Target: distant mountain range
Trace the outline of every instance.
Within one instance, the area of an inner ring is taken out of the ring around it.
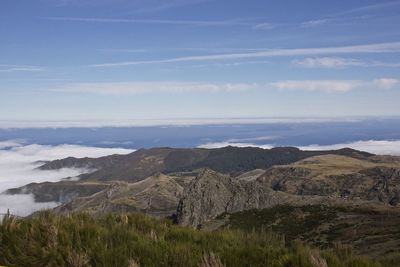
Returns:
[[[169,173],[187,171],[192,171],[201,168],[209,168],[216,171],[236,176],[248,171],[255,169],[268,169],[270,166],[288,164],[313,156],[331,154],[341,155],[359,158],[363,158],[373,156],[373,154],[362,152],[347,148],[333,151],[303,151],[297,148],[291,147],[280,147],[269,149],[265,149],[253,147],[243,147],[243,148],[228,146],[228,147],[213,149],[203,149],[199,148],[189,149],[160,148],[146,149],[141,149],[127,155],[115,155],[98,158],[85,158],[81,159],[75,158],[69,158],[48,162],[39,168],[43,170],[51,170],[65,168],[80,168],[95,169],[95,171],[81,176],[81,180],[112,181],[112,180],[137,181],[145,178],[157,172]]]

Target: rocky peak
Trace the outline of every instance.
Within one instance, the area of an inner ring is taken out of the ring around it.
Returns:
[[[233,188],[239,188],[238,184],[234,181],[229,176],[223,175],[209,169],[205,168],[198,175],[189,185],[185,190],[182,198],[178,206],[178,223],[185,225],[200,226],[205,222],[224,212],[226,209],[227,204],[233,196]]]

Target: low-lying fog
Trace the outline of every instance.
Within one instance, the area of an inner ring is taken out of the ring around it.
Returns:
[[[378,155],[393,155],[400,156],[400,140],[370,140],[366,141],[359,141],[339,144],[325,145],[316,145],[296,146],[302,150],[337,150],[345,147],[367,152]],[[272,148],[276,145],[271,144],[259,145],[260,144],[239,142],[236,140],[229,140],[222,142],[212,142],[203,144],[197,147],[204,148],[218,148],[227,146],[246,147],[258,147],[266,149]]]
[[[22,186],[33,182],[58,181],[64,178],[77,176],[89,170],[82,169],[73,169],[49,170],[44,171],[36,169],[46,161],[60,159],[68,157],[99,157],[114,154],[127,154],[133,152],[133,150],[116,148],[104,148],[90,147],[75,145],[66,145],[50,146],[33,144],[24,145],[24,141],[12,140],[0,142],[0,193],[8,189]],[[12,195],[0,194],[0,213],[6,213],[8,208],[12,214],[23,216],[27,215],[39,209],[55,207],[58,203],[53,202],[47,203],[35,203],[32,195]]]

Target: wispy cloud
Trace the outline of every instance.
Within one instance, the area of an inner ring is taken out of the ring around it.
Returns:
[[[119,67],[150,64],[171,63],[183,62],[204,61],[211,61],[239,59],[248,59],[272,57],[286,56],[297,56],[316,55],[339,54],[364,53],[389,53],[400,52],[400,42],[392,42],[390,43],[384,43],[360,45],[347,46],[307,48],[277,49],[266,49],[262,51],[252,52],[209,55],[194,56],[180,57],[165,59],[154,60],[136,61],[116,62],[112,63],[94,64],[87,66],[90,67],[100,68],[111,67]]]
[[[60,7],[69,6],[88,6],[95,7],[102,6],[100,7],[114,6],[112,7],[118,6],[122,7],[131,13],[153,13],[160,12],[171,9],[200,4],[213,1],[214,0],[148,0],[144,1],[122,0],[40,0],[40,1],[56,6]]]
[[[144,53],[148,51],[147,49],[98,49],[98,51],[103,52],[120,53]]]
[[[265,90],[269,89],[288,90],[320,91],[325,92],[347,92],[356,89],[391,89],[400,85],[400,80],[391,78],[383,78],[371,80],[291,80],[279,81],[267,84],[249,83],[228,83],[184,82],[159,81],[143,82],[121,82],[99,83],[76,83],[68,84],[58,89],[52,90],[58,92],[68,92],[83,93],[103,95],[127,95],[150,94],[193,93],[226,93],[243,92],[251,90]]]
[[[23,65],[1,65],[0,63],[0,72],[39,72],[44,71],[44,68],[39,66]]]
[[[306,21],[300,24],[301,27],[306,28],[315,27],[335,23],[339,23],[344,25],[353,24],[359,20],[364,20],[374,18],[378,18],[373,15],[367,14],[367,12],[382,10],[386,9],[400,6],[400,1],[393,1],[389,2],[368,5],[357,7],[327,15],[325,17]]]
[[[269,61],[239,61],[237,62],[216,63],[205,64],[195,65],[191,66],[195,68],[214,67],[235,67],[245,65],[252,65],[263,64],[267,64],[271,62]]]
[[[104,83],[86,83],[70,84],[56,91],[71,92],[90,93],[104,95],[129,95],[138,94],[161,93],[200,93],[209,92],[213,93],[222,92],[239,92],[257,88],[257,84],[241,83],[211,83],[189,82],[126,82]]]
[[[390,2],[386,2],[375,4],[368,5],[362,6],[355,8],[350,9],[345,11],[334,14],[332,15],[344,15],[349,14],[362,12],[371,11],[382,9],[386,9],[388,8],[400,6],[400,1],[392,1]]]
[[[202,26],[206,27],[215,26],[248,26],[252,24],[241,20],[223,20],[219,21],[203,20],[179,20],[157,19],[131,19],[109,18],[94,18],[72,17],[48,17],[45,19],[60,21],[86,22],[91,23],[121,23],[144,24],[148,24],[171,25],[194,26]]]
[[[144,7],[135,9],[134,13],[150,13],[159,12],[170,9],[174,8],[178,8],[187,6],[196,5],[213,1],[214,0],[173,0],[171,1],[156,1],[153,3],[150,2],[151,6]]]
[[[141,48],[118,48],[102,49],[98,49],[98,51],[105,52],[128,53],[132,53],[161,52],[159,51],[166,52],[172,52],[170,51],[177,52],[175,51],[182,52],[194,52],[222,53],[245,52],[265,51],[265,48],[236,48],[230,47],[232,48],[226,47],[163,47],[161,48],[145,48],[147,49]]]
[[[351,58],[331,57],[317,57],[313,58],[296,59],[292,61],[293,64],[309,68],[341,68],[358,66],[361,67],[400,67],[400,63],[390,63],[375,61],[364,61],[356,59]]]
[[[307,28],[308,27],[312,27],[319,26],[325,24],[330,20],[328,19],[318,19],[316,20],[312,20],[306,21],[301,23],[300,26],[303,27]]]
[[[318,57],[314,58],[306,58],[299,60],[294,60],[293,63],[300,66],[311,68],[321,68],[319,67],[328,68],[341,68],[351,66],[362,66],[365,64],[364,63],[356,59],[349,58],[331,57]]]
[[[391,89],[396,87],[400,85],[400,80],[396,79],[388,78],[377,79],[368,81],[360,80],[289,80],[276,82],[271,84],[274,88],[281,90],[297,90],[312,91],[335,92],[347,92],[356,89]]]
[[[255,25],[254,24],[253,28],[259,30],[268,30],[276,28],[277,25],[276,25],[272,23],[260,23]]]

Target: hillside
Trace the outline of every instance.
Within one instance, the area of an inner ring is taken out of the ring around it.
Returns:
[[[65,168],[68,167],[94,169],[96,170],[88,174],[81,175],[81,180],[112,181],[110,180],[138,181],[158,172],[168,173],[175,172],[190,171],[201,168],[209,168],[215,171],[235,176],[256,169],[267,169],[275,165],[289,164],[312,156],[320,155],[333,154],[349,156],[359,158],[371,157],[371,154],[350,149],[344,149],[333,151],[302,151],[296,148],[284,147],[265,149],[250,147],[238,148],[240,147],[227,147],[215,149],[182,149],[164,148],[142,149],[136,151],[130,154],[121,156],[116,155],[94,159],[85,158],[81,159],[71,158],[49,162],[39,168],[44,170]]]
[[[165,217],[170,216],[175,213],[177,205],[182,195],[184,187],[180,183],[181,178],[168,176],[160,173],[135,183],[117,182],[110,185],[106,189],[87,197],[78,197],[67,203],[56,208],[55,211],[60,213],[81,212],[83,211],[95,214],[103,214],[111,212],[142,212],[148,214]]]
[[[37,201],[58,201],[63,203],[53,210],[59,214],[72,214],[84,212],[97,216],[101,216],[111,213],[125,214],[131,212],[138,212],[162,218],[168,217],[180,225],[211,231],[228,228],[250,231],[254,229],[261,231],[268,229],[284,236],[288,242],[299,239],[313,246],[323,248],[333,248],[337,242],[354,246],[355,254],[381,257],[400,249],[400,233],[397,226],[400,222],[400,157],[376,156],[348,149],[338,150],[332,154],[328,151],[310,153],[290,148],[281,148],[273,150],[229,148],[213,150],[199,149],[176,149],[163,148],[138,151],[126,156],[115,156],[99,158],[88,165],[91,159],[67,159],[48,163],[41,168],[55,168],[69,166],[94,168],[97,163],[98,170],[82,176],[78,181],[62,181],[55,183],[30,184],[18,189],[9,190],[8,193],[33,193]],[[231,167],[232,162],[241,162],[240,172],[219,172],[214,169]],[[279,163],[265,169],[259,168],[248,170],[249,166],[266,167],[273,163]],[[123,179],[133,173],[132,179]],[[268,163],[262,163],[262,159],[266,159]],[[210,166],[203,169],[199,166]]]
[[[129,155],[115,158],[112,164],[103,157],[97,162],[106,162],[106,167],[81,177],[79,181],[61,181],[57,183],[31,184],[18,189],[9,190],[9,193],[34,193],[36,200],[56,200],[64,202],[53,210],[59,215],[46,215],[52,218],[77,218],[83,212],[96,218],[115,218],[110,220],[122,220],[127,213],[138,212],[160,218],[168,218],[179,225],[204,230],[200,232],[172,225],[176,229],[186,229],[191,237],[199,235],[200,247],[205,242],[202,236],[211,230],[215,236],[232,230],[241,237],[249,235],[263,235],[270,231],[282,236],[288,246],[283,248],[293,252],[292,242],[299,240],[310,246],[332,250],[340,243],[353,246],[355,255],[368,255],[375,259],[383,259],[400,250],[400,234],[398,227],[400,220],[400,157],[376,156],[348,149],[336,151],[332,154],[326,151],[320,152],[316,155],[290,148],[281,148],[272,151],[281,155],[281,159],[273,159],[262,166],[267,166],[273,161],[281,163],[264,169],[257,168],[246,171],[247,166],[261,166],[257,161],[263,157],[249,158],[237,175],[219,172],[211,168],[196,168],[201,165],[230,167],[228,159],[241,161],[240,152],[248,156],[247,152],[264,153],[270,157],[271,150],[228,148],[220,150],[176,150],[165,148],[138,151]],[[197,266],[204,255],[211,253],[228,266],[239,266],[222,252],[229,250],[224,243],[217,243],[225,249],[200,249],[193,259],[185,259],[186,266]],[[44,164],[50,168],[90,162],[90,159],[69,159]],[[120,179],[112,171],[118,167],[122,168],[121,176],[133,172],[140,177],[150,174],[144,178]],[[167,257],[160,266],[171,266],[171,260],[179,266],[182,262],[170,255],[168,251],[159,252]],[[262,266],[263,260],[253,258],[254,253],[246,251],[250,262],[257,260],[252,266]],[[335,261],[330,266],[380,266],[377,262],[360,265],[341,265]],[[77,251],[79,255],[88,261],[94,256]],[[143,262],[139,254],[134,254],[133,260]],[[295,266],[315,266],[296,262]],[[232,243],[220,236],[220,242]],[[296,157],[306,157],[289,164]],[[94,223],[99,223],[90,217],[84,217]],[[327,263],[337,256],[328,256]],[[172,162],[176,163],[177,168],[171,168]],[[126,266],[126,261],[121,260],[121,266]],[[304,262],[312,258],[309,253]],[[114,176],[100,176],[109,173]],[[28,220],[34,220],[40,213]],[[283,264],[274,266],[292,266]],[[100,180],[90,178],[97,176]],[[149,266],[147,261],[143,266]]]
[[[289,242],[293,240],[299,239],[310,245],[322,248],[332,247],[337,243],[349,245],[353,246],[356,254],[363,255],[368,255],[374,258],[389,254],[394,251],[400,251],[400,211],[391,208],[373,209],[360,208],[354,207],[317,205],[293,206],[286,205],[258,210],[248,210],[230,214],[221,214],[211,226],[217,226],[220,228],[239,229],[247,231],[255,231],[269,230],[285,236],[285,239]]]
[[[199,227],[211,221],[224,212],[231,213],[251,209],[269,208],[278,205],[286,204],[298,206],[305,205],[313,205],[323,203],[329,205],[350,206],[362,206],[366,208],[377,206],[383,208],[388,205],[396,209],[400,195],[400,161],[396,158],[381,158],[377,156],[370,159],[355,159],[350,157],[334,155],[326,155],[313,157],[288,165],[271,167],[257,178],[250,175],[251,179],[237,179],[209,170],[204,171],[194,179],[184,192],[178,208],[178,220],[181,224]]]
[[[61,181],[59,182],[54,182],[32,183],[26,185],[18,188],[8,189],[5,193],[12,194],[25,194],[29,193],[33,194],[34,198],[36,202],[51,202],[53,201],[61,203],[66,203],[78,197],[89,196],[105,189],[111,184],[109,183],[90,181],[87,182],[83,181]]]
[[[356,266],[375,267],[396,267],[400,258],[399,253],[392,253],[374,260],[366,257],[355,256],[352,252],[350,247],[337,245],[331,249],[324,250],[312,249],[298,242],[285,242],[281,236],[265,231],[246,232],[239,230],[229,230],[225,229],[212,232],[199,231],[171,224],[169,220],[160,220],[137,214],[124,214],[93,217],[85,214],[75,214],[67,216],[56,215],[48,212],[43,212],[30,219],[17,219],[13,217],[6,217],[0,224],[0,265],[15,266],[99,266],[142,267],[151,266],[204,267],[269,266],[278,267],[293,266],[316,267],[324,266],[331,267],[352,267]]]
[[[77,197],[87,197],[105,189],[114,182],[134,182],[142,180],[157,173],[169,174],[192,177],[200,168],[208,168],[221,173],[233,176],[248,175],[248,172],[263,171],[275,165],[283,165],[292,163],[312,156],[329,154],[344,155],[359,159],[372,158],[372,154],[350,149],[342,149],[334,151],[302,151],[296,148],[282,148],[265,149],[249,147],[245,148],[230,147],[215,149],[180,149],[164,148],[142,149],[127,155],[115,155],[97,158],[66,158],[45,163],[39,169],[46,170],[53,170],[65,168],[82,168],[90,171],[88,173],[81,175],[79,181],[64,181],[52,183],[34,183],[8,190],[7,194],[33,193],[36,201],[41,202],[53,201],[62,203],[66,203]]]

